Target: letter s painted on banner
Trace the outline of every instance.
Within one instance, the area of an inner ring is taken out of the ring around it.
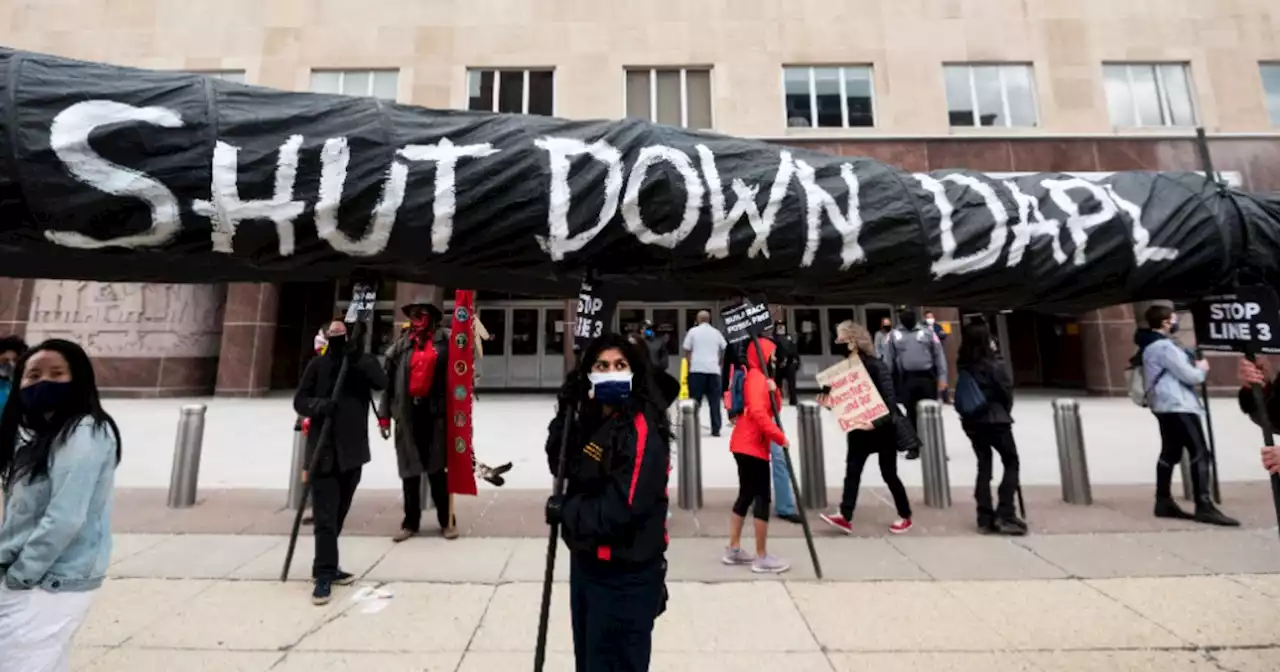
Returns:
[[[178,112],[164,107],[140,108],[118,102],[103,100],[89,100],[68,107],[55,117],[50,127],[50,147],[72,175],[86,184],[108,194],[138,198],[150,206],[152,225],[147,232],[106,239],[96,239],[78,232],[66,231],[45,231],[46,238],[55,244],[82,249],[99,249],[109,247],[141,248],[164,246],[178,233],[181,225],[179,202],[171,190],[158,180],[139,171],[116,164],[100,156],[89,144],[90,134],[99,126],[128,122],[139,122],[167,128],[182,128],[184,124]]]

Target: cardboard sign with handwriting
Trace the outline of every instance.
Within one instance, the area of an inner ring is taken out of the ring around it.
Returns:
[[[842,430],[846,433],[855,429],[868,427],[875,421],[888,415],[890,411],[871,379],[868,371],[859,358],[851,356],[819,373],[816,378],[821,387],[830,387],[829,400],[832,409]]]

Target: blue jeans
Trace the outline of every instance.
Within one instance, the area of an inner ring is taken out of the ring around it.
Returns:
[[[771,443],[771,463],[774,493],[773,498],[775,511],[779,516],[798,515],[795,497],[792,489],[789,473],[782,449],[778,444]]]

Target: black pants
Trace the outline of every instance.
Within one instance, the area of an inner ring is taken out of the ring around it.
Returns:
[[[755,519],[768,522],[770,514],[772,471],[770,461],[740,453],[732,453],[737,465],[739,484],[738,494],[732,509],[735,515],[744,518],[751,509]]]
[[[435,448],[434,443],[441,439],[437,434],[437,418],[430,413],[427,404],[415,404],[411,411],[413,415],[414,445],[424,469],[430,464],[430,453]],[[402,479],[402,491],[405,507],[405,515],[400,528],[416,532],[420,530],[422,506],[421,495],[422,475]],[[431,498],[436,508],[437,519],[442,530],[450,526],[449,497],[447,487],[447,468],[434,473],[427,473],[427,478]]]
[[[1210,500],[1209,481],[1209,458],[1207,445],[1199,415],[1190,413],[1155,413],[1159,425],[1162,445],[1157,467],[1157,498],[1172,498],[1171,485],[1173,470],[1180,463],[1184,449],[1190,458],[1194,496],[1196,501]]]
[[[868,458],[877,454],[881,476],[892,495],[899,518],[911,519],[912,513],[906,490],[897,473],[897,450],[895,430],[891,424],[869,431],[852,431],[847,434],[847,450],[846,467],[840,511],[845,520],[851,520],[856,506],[862,473]]]
[[[698,373],[689,373],[688,378],[689,397],[701,406],[704,397],[709,407],[712,435],[719,435],[721,428],[721,406],[722,390],[720,376],[716,374]]]
[[[779,390],[785,390],[789,398],[789,402],[791,406],[797,406],[798,402],[796,385],[797,371],[797,367],[793,365],[786,365],[778,368],[775,374],[775,380]]]
[[[340,567],[338,541],[362,474],[362,469],[358,467],[349,471],[333,473],[311,477],[314,526],[313,530],[315,549],[312,573],[314,578],[335,577]]]
[[[967,424],[963,427],[970,440],[977,459],[977,475],[975,485],[975,497],[979,525],[989,524],[998,519],[1007,520],[1015,516],[1014,500],[1020,481],[1020,463],[1011,425],[995,424]],[[990,488],[993,471],[993,451],[1000,456],[1003,474],[998,490],[998,504],[993,508]]]
[[[664,607],[665,568],[662,559],[643,565],[616,566],[579,553],[571,555],[570,574],[570,605],[576,672],[645,672],[649,670],[652,645],[652,632],[655,620]]]
[[[919,426],[917,422],[917,410],[918,402],[925,399],[938,400],[937,375],[931,371],[908,371],[903,373],[901,377],[902,393],[899,397],[906,406],[907,416],[914,428],[919,432]]]

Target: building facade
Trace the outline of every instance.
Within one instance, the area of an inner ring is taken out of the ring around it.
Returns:
[[[633,117],[844,154],[869,156],[911,170],[962,168],[993,172],[1160,170],[1198,170],[1193,128],[1206,128],[1216,166],[1251,191],[1280,191],[1280,6],[1271,0],[856,0],[836,3],[807,0],[653,0],[643,3],[603,3],[578,0],[384,0],[374,3],[345,0],[117,0],[0,1],[0,29],[8,46],[115,64],[188,71],[279,89],[375,96],[428,107],[477,109],[578,118]],[[0,329],[36,339],[64,335],[86,344],[99,367],[101,385],[113,393],[145,396],[217,393],[250,396],[292,386],[318,326],[334,315],[346,290],[341,283],[193,285],[181,286],[5,279],[0,282]],[[1005,314],[997,320],[1019,383],[1121,394],[1137,306],[1121,305],[1081,315]],[[482,296],[481,316],[497,338],[487,346],[482,387],[538,388],[556,385],[562,375],[565,325],[573,308],[560,297]],[[878,305],[779,307],[799,337],[810,370],[829,360],[835,323],[850,318],[872,322],[895,313],[893,296]],[[671,327],[677,340],[699,305],[658,303],[620,306],[620,324],[648,318]],[[381,297],[376,342],[391,337],[397,303],[421,288],[389,284]],[[966,308],[936,307],[939,319],[955,327]],[[1232,367],[1218,366],[1215,381],[1229,386]]]

